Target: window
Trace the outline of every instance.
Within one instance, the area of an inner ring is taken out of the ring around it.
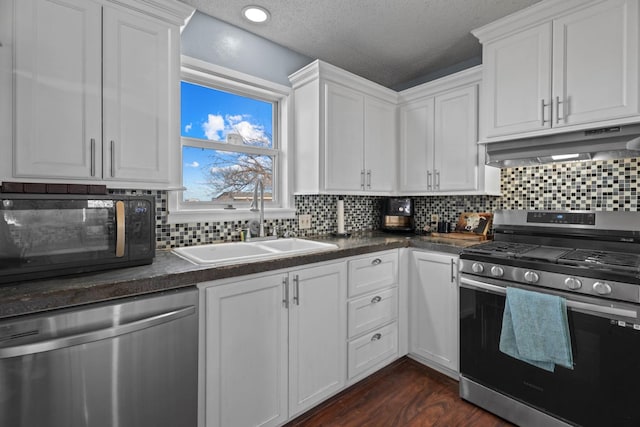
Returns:
[[[264,188],[265,214],[271,211],[274,217],[293,216],[287,184],[288,166],[286,161],[287,135],[286,130],[289,88],[189,58],[183,57],[181,89],[181,172],[183,191],[170,192],[170,222],[201,221],[193,215],[207,213],[206,220],[241,219],[249,214],[249,208],[257,181],[262,182]],[[189,218],[176,219],[176,217],[192,214]]]
[[[263,183],[266,201],[278,204],[273,189],[273,180],[279,157],[276,134],[277,102],[271,102],[228,92],[182,80],[181,87],[182,149],[183,165],[183,185],[186,189],[182,195],[182,203],[199,203],[243,205],[252,198],[254,188],[259,179]]]

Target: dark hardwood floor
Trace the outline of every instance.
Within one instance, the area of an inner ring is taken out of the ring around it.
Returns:
[[[458,383],[448,377],[405,357],[346,390],[326,402],[288,423],[285,427],[317,427],[321,426],[360,427],[415,427],[419,426],[450,427],[454,426],[493,427],[507,427],[511,424],[463,400],[458,397]]]

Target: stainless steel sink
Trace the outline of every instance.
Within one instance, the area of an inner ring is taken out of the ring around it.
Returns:
[[[205,245],[177,248],[173,249],[174,253],[198,265],[211,265],[216,266],[238,264],[259,261],[287,256],[291,256],[319,252],[339,248],[334,244],[295,238],[288,238],[284,239],[250,242],[217,243]]]

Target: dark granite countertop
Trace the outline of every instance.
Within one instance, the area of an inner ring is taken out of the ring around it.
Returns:
[[[356,233],[348,238],[336,238],[326,237],[314,239],[337,244],[339,248],[335,250],[237,265],[217,267],[195,265],[181,258],[169,251],[158,251],[154,262],[148,265],[75,276],[60,276],[59,278],[0,285],[0,318],[8,317],[138,295],[189,286],[208,281],[287,268],[385,250],[406,247],[412,247],[456,254],[463,248],[477,242],[412,235],[397,235],[379,232]]]

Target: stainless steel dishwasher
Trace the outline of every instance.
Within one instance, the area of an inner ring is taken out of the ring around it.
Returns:
[[[0,426],[18,427],[195,427],[197,423],[197,348],[198,331],[197,290],[189,289],[148,295],[9,319],[0,323]]]

